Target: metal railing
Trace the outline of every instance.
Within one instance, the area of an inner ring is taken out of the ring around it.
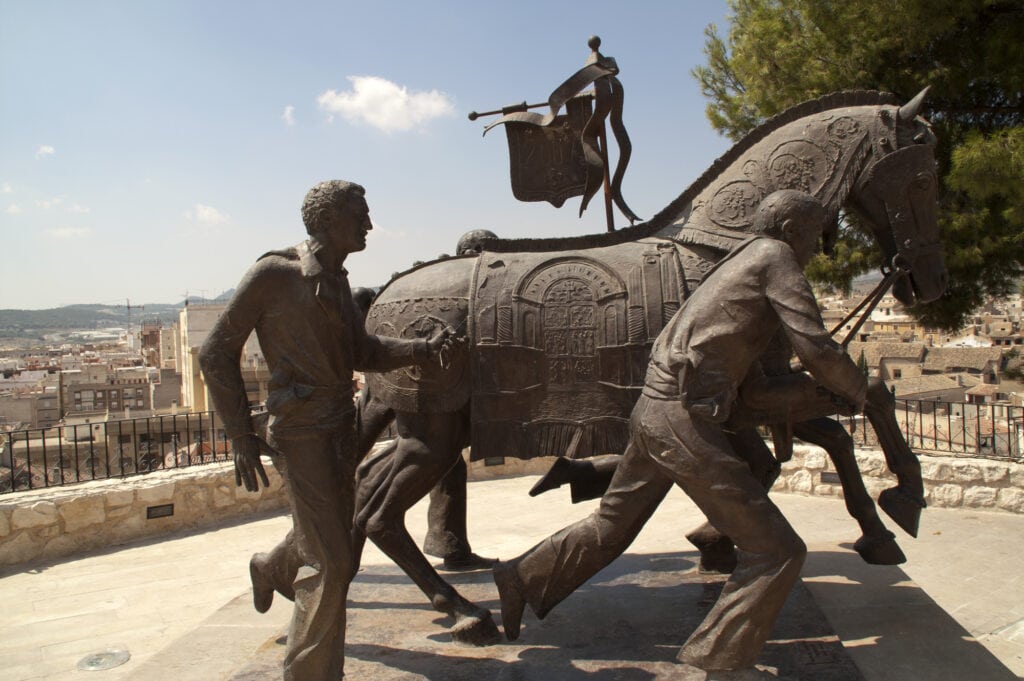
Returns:
[[[1024,408],[1001,403],[985,404],[923,400],[896,399],[896,418],[903,436],[911,448],[921,452],[957,456],[1024,462]],[[863,415],[835,417],[852,435],[856,445],[864,447],[879,447],[877,434]]]
[[[0,433],[0,494],[76,483],[84,481],[126,477],[164,469],[179,468],[232,459],[231,446],[213,412],[190,413],[58,426],[51,428],[24,429]]]
[[[49,429],[24,429],[0,433],[0,494],[63,485],[92,480],[127,477],[164,469],[178,468],[231,460],[233,454],[230,443],[213,412],[192,413],[60,426]],[[915,450],[961,456],[1024,462],[1024,407],[995,404],[981,404],[897,399],[896,417],[907,443]],[[878,447],[878,438],[864,416],[838,417],[859,446]]]

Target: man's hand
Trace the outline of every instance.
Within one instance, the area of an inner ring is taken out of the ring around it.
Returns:
[[[264,487],[269,487],[269,481],[260,457],[260,450],[271,452],[272,448],[255,434],[251,433],[233,440],[236,487],[244,485],[247,491],[254,492],[259,491],[259,482],[257,478],[257,473]]]
[[[439,330],[426,342],[431,359],[436,359],[443,369],[447,369],[450,365],[451,354],[455,349],[457,345],[465,344],[466,340],[465,336],[456,336],[455,332],[451,328],[447,326]]]

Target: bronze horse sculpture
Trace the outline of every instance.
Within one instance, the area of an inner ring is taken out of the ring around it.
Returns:
[[[368,332],[401,337],[423,336],[442,326],[465,334],[469,341],[449,358],[446,367],[403,370],[367,377],[372,396],[394,412],[398,436],[389,448],[366,459],[360,468],[355,525],[405,571],[429,598],[434,608],[455,618],[453,639],[484,644],[498,635],[489,611],[468,601],[438,575],[405,529],[404,516],[443,477],[470,443],[473,458],[555,456],[577,459],[622,451],[628,439],[628,415],[640,392],[652,341],[707,270],[747,236],[751,215],[762,198],[777,189],[797,189],[816,195],[834,216],[842,209],[855,211],[869,227],[885,261],[901,272],[892,291],[902,302],[929,301],[943,294],[946,276],[936,217],[935,139],[926,121],[917,115],[924,93],[903,106],[892,94],[859,91],[839,93],[803,103],[762,124],[716,161],[699,179],[650,221],[603,235],[537,240],[485,240],[483,253],[425,263],[392,280],[378,295],[366,318]],[[895,563],[904,559],[877,514],[858,471],[849,434],[829,417],[842,409],[811,399],[799,413],[751,415],[751,424],[791,423],[796,436],[824,445],[835,462],[849,509],[864,533],[856,548],[868,562]],[[914,535],[924,499],[919,464],[898,429],[889,392],[876,383],[866,409],[899,485],[883,493],[879,503],[906,530]]]

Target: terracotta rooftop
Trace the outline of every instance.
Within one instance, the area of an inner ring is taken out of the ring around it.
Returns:
[[[850,357],[858,362],[862,351],[869,367],[877,367],[883,359],[904,359],[912,361],[921,361],[925,353],[925,347],[923,343],[882,342],[870,341],[863,342],[855,341],[849,344],[848,350]]]
[[[934,372],[946,372],[958,370],[967,370],[981,372],[992,362],[999,363],[1002,358],[1002,350],[997,347],[980,347],[974,348],[962,347],[929,348],[924,361],[924,370]]]
[[[963,390],[961,384],[954,378],[944,375],[925,375],[894,380],[887,382],[891,389],[894,389],[896,398],[908,398],[913,399],[918,396],[943,391]]]

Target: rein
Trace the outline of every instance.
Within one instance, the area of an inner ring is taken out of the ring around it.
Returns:
[[[849,321],[863,311],[860,317],[841,344],[845,350],[880,301],[899,277],[904,276],[909,273],[909,268],[902,265],[897,264],[887,273],[883,267],[883,280],[838,324],[831,330],[830,335],[835,335]]]

